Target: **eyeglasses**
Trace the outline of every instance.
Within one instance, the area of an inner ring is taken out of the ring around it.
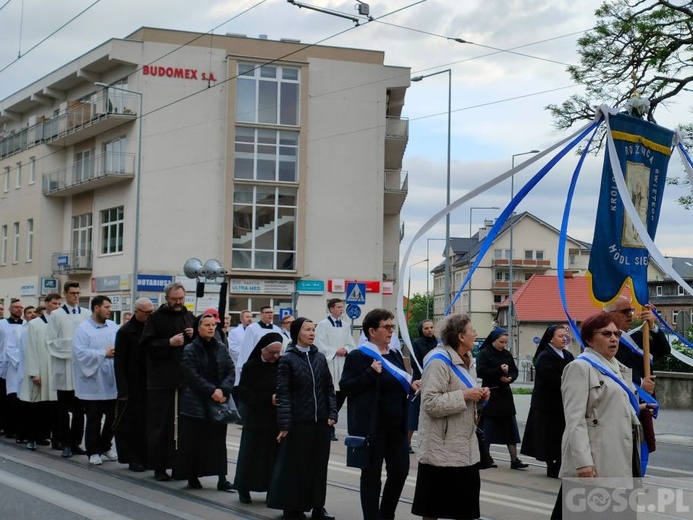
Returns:
[[[606,338],[610,338],[614,335],[617,339],[621,337],[622,333],[623,332],[619,330],[615,331],[608,330],[606,331],[596,331],[596,333],[601,335],[605,337]]]
[[[382,328],[388,331],[389,332],[396,330],[396,326],[391,324],[384,324],[386,325],[381,325],[377,328]]]
[[[471,328],[464,332],[464,334],[470,333],[476,335],[477,333],[477,331],[475,329]]]
[[[635,314],[636,310],[635,308],[630,308],[628,309],[623,309],[612,311],[613,312],[617,312],[623,314],[627,316],[632,316]]]
[[[267,355],[273,356],[277,356],[281,355],[281,350],[275,351],[274,351],[269,350],[265,351]]]

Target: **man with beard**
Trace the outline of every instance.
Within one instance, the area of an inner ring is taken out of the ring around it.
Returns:
[[[148,466],[154,470],[154,478],[159,481],[167,481],[171,479],[166,469],[173,467],[174,445],[174,424],[176,412],[176,394],[182,383],[182,374],[181,361],[184,346],[192,339],[194,315],[185,308],[185,289],[183,285],[175,281],[165,288],[166,303],[160,306],[150,317],[146,324],[139,345],[146,351],[147,371],[147,440]]]
[[[115,430],[115,437],[119,462],[129,464],[129,470],[137,472],[145,471],[146,455],[146,416],[147,376],[145,355],[139,343],[146,323],[154,309],[151,300],[147,298],[139,298],[135,303],[134,316],[118,330],[116,335],[114,364],[118,395],[117,426]]]
[[[85,454],[80,446],[84,432],[84,409],[82,404],[75,395],[74,389],[72,355],[72,343],[75,331],[80,324],[89,319],[91,312],[87,309],[79,306],[79,299],[81,292],[79,283],[75,281],[67,281],[64,286],[65,304],[51,314],[46,335],[47,346],[51,356],[51,364],[52,372],[50,380],[50,392],[57,391],[57,405],[55,423],[55,437],[62,447],[62,457],[69,458],[74,454]]]

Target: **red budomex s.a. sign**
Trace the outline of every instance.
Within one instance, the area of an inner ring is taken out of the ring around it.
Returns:
[[[193,68],[174,67],[155,65],[144,65],[142,69],[142,74],[148,76],[165,77],[179,79],[187,79],[207,81],[211,81],[216,82],[217,80],[213,72],[198,71],[200,70]]]
[[[345,292],[346,288],[346,282],[354,281],[366,285],[366,293],[380,293],[381,287],[381,282],[376,280],[372,281],[359,280],[339,279],[328,279],[328,291],[335,293],[341,293]]]

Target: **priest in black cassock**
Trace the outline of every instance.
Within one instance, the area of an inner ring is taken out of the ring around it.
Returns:
[[[270,332],[260,338],[244,366],[238,390],[246,411],[237,464],[234,487],[238,491],[240,503],[251,503],[250,491],[265,492],[269,489],[278,447],[277,439],[278,429],[276,414],[276,388],[278,361],[282,350],[282,335],[275,332]]]

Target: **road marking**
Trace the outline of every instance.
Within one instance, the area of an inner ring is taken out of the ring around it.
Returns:
[[[4,484],[21,492],[57,506],[61,508],[94,520],[131,520],[130,517],[123,516],[111,511],[89,503],[53,489],[0,470],[0,483]]]

